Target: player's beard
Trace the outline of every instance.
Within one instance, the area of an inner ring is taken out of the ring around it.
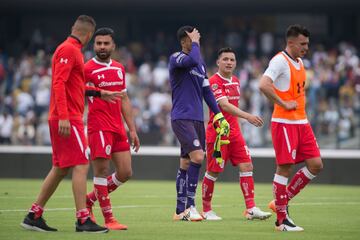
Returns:
[[[97,57],[101,60],[106,60],[110,58],[111,54],[111,52],[103,51],[99,51],[97,52],[96,53]]]

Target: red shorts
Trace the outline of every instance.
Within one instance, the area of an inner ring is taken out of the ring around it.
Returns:
[[[246,145],[242,137],[239,137],[239,139],[234,141],[234,140],[230,142],[230,143],[226,145],[222,145],[221,150],[222,157],[224,160],[222,165],[219,165],[216,161],[216,160],[213,156],[214,147],[214,143],[207,143],[207,171],[214,172],[223,172],[225,164],[229,161],[231,161],[232,165],[235,166],[239,165],[241,163],[245,163],[252,162],[248,147]]]
[[[288,124],[284,123],[272,122],[271,125],[273,145],[275,150],[276,159],[277,165],[290,164],[296,164],[312,158],[320,157],[320,153],[316,138],[309,123],[307,124]]]
[[[82,120],[70,120],[71,130],[69,137],[64,137],[59,135],[58,130],[58,124],[59,120],[49,120],[49,127],[53,153],[52,156],[53,167],[54,166],[62,168],[72,167],[77,165],[88,164],[89,160],[89,149],[86,140],[84,132],[84,126]]]
[[[96,132],[93,132],[88,135],[89,139],[89,143],[91,155],[91,159],[94,160],[97,158],[102,158],[111,159],[111,154],[115,152],[119,152],[130,151],[130,147],[127,136],[125,134],[121,134],[109,131],[100,131]]]

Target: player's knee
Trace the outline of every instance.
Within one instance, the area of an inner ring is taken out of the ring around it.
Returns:
[[[125,182],[129,180],[132,176],[133,174],[132,169],[130,169],[126,171],[121,173],[120,175],[119,173],[119,181],[124,183]]]
[[[57,176],[61,178],[63,178],[68,175],[69,169],[70,168],[56,168],[56,169],[55,171]]]
[[[309,167],[310,168],[309,170],[312,174],[316,175],[320,173],[323,169],[324,166],[323,165],[322,161],[320,161],[316,163]]]
[[[253,167],[252,163],[241,163],[239,166],[240,172],[251,172],[253,171]]]
[[[193,162],[198,164],[202,164],[203,160],[204,160],[205,154],[202,152],[201,152],[197,154],[190,160]]]

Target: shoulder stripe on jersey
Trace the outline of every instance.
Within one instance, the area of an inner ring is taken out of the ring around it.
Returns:
[[[176,62],[179,63],[181,62],[186,55],[187,54],[182,53],[180,54],[176,57]]]
[[[109,70],[123,70],[121,68],[117,67],[105,67],[92,71],[92,75],[93,74],[104,71]]]

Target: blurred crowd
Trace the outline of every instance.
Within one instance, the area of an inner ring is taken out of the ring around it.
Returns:
[[[308,116],[321,145],[325,146],[340,147],[343,143],[356,139],[355,147],[360,147],[359,126],[360,98],[360,66],[358,48],[348,43],[342,42],[330,47],[312,42],[311,50],[304,61],[307,71]],[[51,78],[51,55],[58,42],[53,39],[44,37],[39,30],[35,30],[27,49],[19,56],[9,56],[4,49],[0,49],[0,144],[43,145],[50,145],[49,131],[47,123],[47,114],[49,105]],[[142,41],[120,42],[113,58],[124,64],[127,72],[126,79],[127,89],[132,101],[137,129],[143,144],[152,145],[176,145],[177,143],[170,126],[171,95],[167,65],[169,56],[172,52],[180,50],[173,33],[158,32]],[[256,147],[270,146],[271,142],[269,129],[272,107],[259,91],[258,82],[273,54],[282,49],[282,36],[276,36],[270,32],[260,33],[251,30],[244,32],[229,32],[218,37],[214,31],[203,34],[202,49],[209,76],[216,72],[216,52],[220,47],[231,46],[237,53],[237,65],[236,74],[240,79],[242,96],[240,104],[241,109],[263,117],[267,125],[261,128],[253,127],[245,121],[240,119],[244,136],[249,146]],[[85,60],[89,60],[93,55],[90,45],[84,53]]]

